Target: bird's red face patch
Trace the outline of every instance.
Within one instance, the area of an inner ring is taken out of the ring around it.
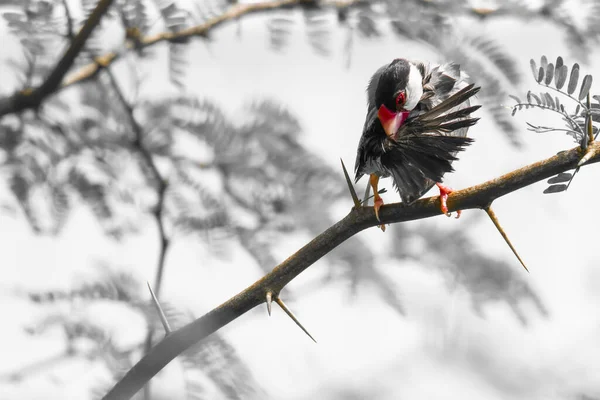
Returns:
[[[408,117],[410,111],[400,111],[396,112],[389,109],[384,105],[381,105],[378,111],[378,117],[388,137],[393,137]]]

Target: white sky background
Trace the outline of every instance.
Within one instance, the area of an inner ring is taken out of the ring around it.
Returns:
[[[524,328],[503,302],[485,306],[485,319],[473,314],[468,294],[448,290],[439,274],[412,262],[401,266],[380,256],[378,266],[397,282],[408,316],[400,317],[375,292],[363,287],[353,299],[341,282],[304,295],[302,288],[324,274],[325,261],[318,262],[289,285],[297,297],[290,307],[319,342],[315,346],[278,308],[269,319],[263,306],[238,319],[223,330],[272,399],[336,398],[425,399],[579,399],[582,394],[600,398],[600,273],[598,269],[596,200],[600,192],[596,185],[600,165],[583,168],[566,194],[543,195],[544,183],[536,184],[498,200],[493,207],[532,272],[526,279],[538,293],[550,313],[545,319],[529,304],[521,304],[530,321]],[[340,156],[351,168],[364,119],[366,82],[379,66],[397,57],[439,60],[435,50],[390,36],[377,40],[355,40],[350,68],[344,68],[343,35],[332,40],[333,57],[315,56],[301,31],[293,35],[287,51],[277,54],[268,48],[264,17],[250,17],[213,31],[214,42],[208,45],[199,41],[189,46],[188,92],[217,101],[235,118],[243,118],[243,104],[266,96],[277,99],[300,118],[304,131],[301,141],[338,170]],[[4,317],[0,346],[0,375],[61,351],[64,341],[57,331],[33,338],[22,331],[45,313],[14,294],[15,290],[68,288],[81,277],[95,273],[94,261],[101,260],[137,271],[143,279],[153,280],[158,248],[155,226],[149,218],[144,234],[117,244],[103,237],[93,219],[84,210],[74,214],[59,238],[35,237],[22,219],[0,215],[0,241],[3,245],[0,311]],[[214,258],[204,244],[190,238],[176,241],[168,256],[162,298],[189,308],[199,317],[261,277],[260,268],[238,247],[226,260]],[[476,184],[574,146],[570,138],[558,133],[544,135],[526,131],[524,121],[550,123],[538,114],[517,114],[523,150],[514,150],[483,109],[478,113],[483,119],[469,132],[477,141],[464,153],[446,182],[456,189]],[[576,61],[563,43],[561,33],[551,25],[510,20],[497,20],[473,27],[500,40],[521,64],[525,83],[519,96],[536,87],[529,70],[529,59],[547,55],[551,61],[561,54],[568,66]],[[0,399],[85,398],[89,384],[95,384],[103,372],[86,361],[71,361],[17,383],[0,380]],[[483,219],[470,223],[476,211],[468,210],[459,221],[442,217],[412,223],[446,228],[464,225],[476,244],[491,254],[509,260],[512,267],[525,274],[489,221]],[[111,323],[119,340],[135,340],[143,336],[141,319],[115,312],[109,304],[92,309],[75,307],[70,312],[82,312]],[[153,64],[143,93],[159,95],[166,91],[165,69]],[[390,244],[391,234],[374,229],[359,234],[377,250]],[[281,261],[311,239],[301,233],[292,240],[277,245]],[[342,218],[352,206],[349,196],[332,205],[332,214]],[[399,201],[389,180],[383,180],[385,202]],[[583,73],[594,73],[600,65],[598,54],[591,54],[592,65],[582,65]],[[175,364],[166,371],[178,388]]]

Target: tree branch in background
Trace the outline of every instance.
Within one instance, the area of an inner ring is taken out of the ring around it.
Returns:
[[[101,0],[88,20],[74,39],[70,47],[45,82],[39,87],[34,89],[29,88],[16,92],[11,97],[0,98],[0,117],[9,114],[32,108],[38,107],[47,96],[69,86],[93,78],[102,68],[106,68],[123,55],[122,53],[110,52],[95,58],[94,62],[82,67],[65,78],[65,76],[93,30],[113,0]],[[235,4],[222,14],[213,18],[202,24],[175,32],[170,31],[131,40],[126,43],[126,49],[149,47],[162,42],[174,42],[184,40],[195,36],[206,37],[211,30],[227,22],[234,21],[244,16],[300,6],[310,6],[331,7],[339,10],[360,6],[364,6],[374,3],[367,0],[274,0],[256,3],[242,4]],[[425,0],[413,0],[423,6],[432,7],[445,7],[439,12],[461,14],[470,14],[485,18],[503,16],[513,16],[520,17],[527,16],[549,18],[560,24],[552,15],[547,15],[542,11],[529,11],[523,7],[519,7],[518,12],[508,8],[487,9],[458,6],[454,8],[449,8],[449,4],[445,2],[438,4]]]
[[[69,40],[73,40],[75,36],[73,24],[73,20],[71,15],[70,10],[68,3],[68,0],[62,0],[64,11],[65,9],[65,15],[67,22],[67,29],[66,34],[69,39]]]
[[[167,185],[156,165],[149,150],[144,146],[143,139],[143,129],[135,118],[133,108],[126,99],[121,90],[116,79],[108,67],[106,71],[112,87],[123,106],[128,117],[135,136],[134,135],[133,146],[140,155],[152,174],[152,178],[155,182],[157,194],[157,202],[154,208],[153,213],[159,233],[160,247],[157,267],[155,276],[153,297],[159,298],[163,278],[166,255],[171,241],[167,237],[163,219],[164,203]],[[151,349],[154,332],[153,326],[149,325],[148,331],[145,342],[144,351],[144,355]],[[145,398],[150,400],[150,385],[145,385]]]
[[[325,231],[279,265],[271,272],[238,294],[198,319],[178,330],[174,331],[159,343],[128,372],[105,396],[103,400],[129,399],[157,373],[180,353],[258,305],[266,301],[268,292],[274,298],[278,297],[281,290],[292,280],[311,265],[353,235],[367,228],[387,223],[394,223],[427,218],[440,215],[439,196],[419,200],[410,205],[399,203],[385,205],[380,210],[380,222],[376,218],[372,207],[353,208],[347,216]],[[482,184],[453,192],[448,199],[448,211],[453,211],[478,208],[485,210],[498,198],[512,192],[553,176],[559,173],[576,168],[585,153],[579,146],[547,159],[519,169]],[[586,152],[587,164],[600,162],[600,142],[592,142]]]
[[[11,96],[7,98],[0,98],[0,117],[8,114],[22,111],[27,109],[39,107],[46,97],[52,94],[58,90],[65,76],[73,64],[76,58],[84,47],[86,43],[93,31],[98,25],[102,17],[108,10],[114,0],[100,0],[86,22],[74,38],[62,57],[57,63],[49,75],[40,86],[34,89],[30,88],[16,92]]]
[[[63,57],[45,82],[38,88],[21,90],[9,97],[0,99],[0,117],[9,114],[32,108],[38,107],[47,96],[69,86],[94,77],[102,68],[106,68],[122,56],[121,54],[112,52],[95,58],[94,62],[83,67],[69,76],[63,82],[63,79],[103,14],[107,11],[113,0],[101,0]],[[127,43],[127,48],[139,47],[144,48],[162,42],[168,41],[172,42],[196,36],[204,37],[213,29],[225,23],[239,19],[240,17],[261,12],[265,12],[297,6],[303,6],[315,4],[337,8],[345,8],[361,3],[365,3],[365,0],[327,0],[320,2],[313,0],[276,0],[247,4],[236,4],[220,15],[211,19],[203,24],[176,32],[165,32],[139,39],[139,41]],[[155,287],[156,292],[159,293],[159,288]]]

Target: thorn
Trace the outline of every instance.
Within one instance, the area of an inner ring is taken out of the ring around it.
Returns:
[[[172,332],[171,328],[163,311],[157,299],[149,282],[147,280],[147,285],[151,295],[154,304],[156,308],[159,315],[159,319],[160,319],[164,329],[165,329],[165,334],[168,335]]]
[[[586,128],[588,136],[588,144],[590,144],[594,141],[593,126],[593,121],[592,116],[589,112],[590,109],[591,111],[591,103],[590,94],[588,91],[586,102],[587,107],[588,111]]]
[[[292,312],[291,312],[279,297],[276,297],[275,300],[276,302],[282,309],[299,327],[316,343],[318,343],[316,341],[310,334],[302,325]]]
[[[268,315],[271,316],[272,295],[272,293],[270,291],[266,293],[266,300]]]
[[[580,160],[577,165],[578,168],[582,166],[586,163],[593,157],[597,154],[597,150],[596,146],[588,146],[588,147],[584,155]]]
[[[357,208],[361,207],[361,204],[359,200],[353,185],[351,181],[346,168],[342,159],[340,157],[340,159],[345,177],[352,199],[354,203],[355,208]]]
[[[526,271],[530,272],[521,258],[512,244],[506,233],[501,226],[495,214],[490,205],[484,208],[484,209],[494,224],[496,228],[502,236],[512,251]]]
[[[365,206],[368,204],[368,200],[370,199],[370,188],[371,188],[369,184],[366,185],[366,186],[364,195],[362,205]]]

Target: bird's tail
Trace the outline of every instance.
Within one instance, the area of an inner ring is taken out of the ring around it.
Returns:
[[[436,135],[412,135],[405,136],[394,142],[382,156],[382,164],[388,165],[397,188],[404,202],[409,203],[420,197],[436,182],[440,182],[444,174],[453,171],[451,162],[457,159],[455,154],[471,144],[473,139],[467,137]]]

